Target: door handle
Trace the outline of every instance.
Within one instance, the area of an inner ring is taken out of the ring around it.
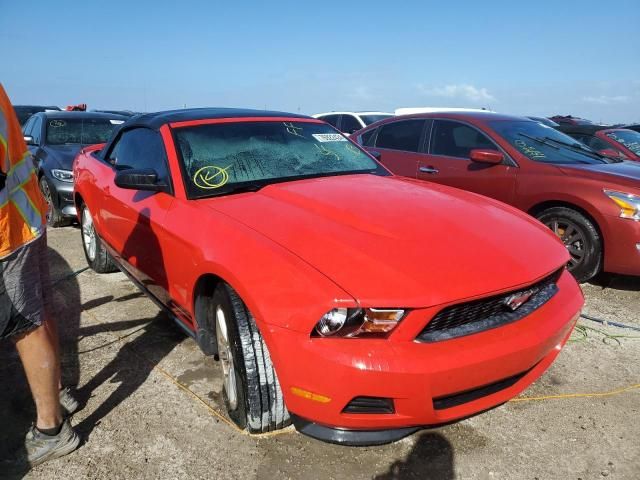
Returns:
[[[420,168],[419,166],[419,171],[423,173],[434,174],[440,173],[439,172],[439,170],[433,167],[427,167],[421,166]]]

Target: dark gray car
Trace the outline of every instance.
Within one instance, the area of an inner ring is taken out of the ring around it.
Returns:
[[[73,186],[72,161],[81,148],[87,145],[107,142],[112,134],[127,118],[120,115],[89,112],[39,112],[30,117],[23,127],[23,134],[28,147],[33,156],[33,160],[37,168],[40,188],[49,206],[47,217],[48,226],[56,227],[70,224],[76,216],[76,210],[73,201]]]

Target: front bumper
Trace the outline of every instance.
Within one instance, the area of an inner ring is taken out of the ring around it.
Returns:
[[[565,271],[557,282],[559,289],[555,296],[532,314],[511,324],[464,337],[432,343],[417,343],[414,335],[403,337],[411,328],[417,332],[443,307],[412,311],[412,326],[386,340],[312,338],[290,330],[270,326],[266,335],[288,409],[293,414],[301,431],[324,440],[358,445],[358,438],[364,438],[363,443],[385,443],[411,433],[420,427],[446,423],[473,415],[503,403],[521,392],[550,366],[569,337],[583,303],[582,293],[573,278]],[[346,413],[342,411],[353,398],[362,396],[393,399],[394,413]],[[292,386],[331,399],[322,403],[292,393]],[[480,396],[475,394],[465,397],[470,392],[481,392]],[[416,323],[416,315],[425,318]],[[326,433],[337,430],[337,435]]]
[[[73,183],[68,182],[64,182],[52,177],[48,174],[45,178],[48,181],[53,203],[61,212],[66,217],[72,217],[76,218],[76,208],[73,199],[74,187]]]
[[[605,271],[612,273],[640,276],[640,222],[628,219],[620,218],[619,216],[611,217],[606,217],[604,267]]]

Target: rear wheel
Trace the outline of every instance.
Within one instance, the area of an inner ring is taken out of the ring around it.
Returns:
[[[285,405],[279,382],[266,345],[256,325],[255,320],[244,303],[230,286],[222,284],[216,288],[212,300],[214,307],[218,353],[224,377],[224,386],[223,395],[229,417],[242,429],[246,429],[253,434],[277,430],[290,424],[290,417]]]
[[[59,227],[71,225],[71,219],[63,216],[62,212],[54,204],[51,190],[49,184],[44,176],[42,176],[39,181],[39,186],[48,207],[46,216],[47,224],[52,227]]]
[[[81,204],[81,231],[83,248],[88,265],[98,273],[109,273],[118,271],[117,267],[106,250],[100,239],[96,233],[91,214],[85,204]]]
[[[572,209],[564,207],[553,207],[540,213],[537,218],[557,235],[565,245],[571,257],[568,266],[569,270],[579,282],[585,282],[597,275],[601,269],[603,253],[601,236],[594,224],[584,215]]]

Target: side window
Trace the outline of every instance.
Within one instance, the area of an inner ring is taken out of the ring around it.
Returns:
[[[109,155],[109,161],[116,166],[117,169],[154,169],[158,175],[158,179],[169,182],[169,175],[165,150],[163,142],[159,134],[152,130],[145,128],[136,128],[124,132],[117,141]]]
[[[595,136],[588,136],[588,138],[585,138],[586,142],[585,142],[588,146],[597,151],[607,150],[619,150],[607,142]]]
[[[379,128],[377,138],[375,144],[376,147],[392,149],[413,152],[418,152],[420,147],[420,138],[421,140],[424,124],[424,120],[406,120],[384,124]]]
[[[434,124],[431,140],[431,154],[463,158],[468,159],[472,149],[497,149],[496,145],[485,135],[476,129],[464,124],[453,121],[443,120],[436,120]]]
[[[31,136],[32,136],[36,145],[39,145],[41,140],[42,122],[42,117],[39,116],[35,118],[31,132]]]
[[[363,128],[358,120],[354,116],[345,114],[346,115],[342,115],[341,131],[347,134],[353,133]]]
[[[318,117],[322,120],[328,123],[337,128],[340,115],[325,115],[327,116]]]
[[[375,128],[368,131],[361,135],[361,144],[364,146],[373,146],[373,143],[377,129]]]
[[[34,120],[33,116],[27,120],[27,121],[23,126],[22,130],[24,136],[30,136],[31,134],[30,132],[33,126]]]

